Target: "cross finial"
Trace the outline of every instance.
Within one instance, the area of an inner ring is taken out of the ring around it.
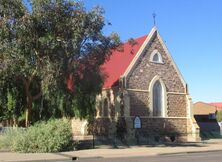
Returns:
[[[152,15],[153,17],[153,21],[155,27],[156,25],[156,13],[154,11]]]

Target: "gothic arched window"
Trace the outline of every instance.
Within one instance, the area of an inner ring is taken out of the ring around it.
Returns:
[[[162,116],[163,114],[163,90],[161,84],[159,80],[157,80],[153,86],[153,98],[152,96],[153,100],[153,116]]]
[[[100,118],[102,115],[102,101],[99,101],[98,104],[98,108]]]
[[[103,115],[104,117],[108,117],[108,102],[107,97],[104,101],[103,109],[104,111],[103,110]]]

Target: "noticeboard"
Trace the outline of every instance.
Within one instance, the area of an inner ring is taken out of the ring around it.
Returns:
[[[141,128],[141,120],[139,116],[136,116],[134,119],[134,128],[137,129]]]

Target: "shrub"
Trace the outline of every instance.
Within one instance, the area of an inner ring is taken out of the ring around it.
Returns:
[[[18,128],[7,127],[6,129],[5,127],[3,131],[2,129],[2,132],[0,136],[0,149],[5,150],[12,150],[12,146],[14,142],[18,135],[22,134],[24,131],[24,129]]]
[[[47,152],[54,152],[65,151],[70,149],[72,145],[72,138],[71,125],[69,121],[67,120],[58,119],[56,120],[51,120],[47,122],[40,122],[28,128],[24,131],[19,130],[14,130],[10,132],[5,133],[4,138],[5,139],[7,139],[5,143],[10,149],[10,150],[18,152],[34,153]]]

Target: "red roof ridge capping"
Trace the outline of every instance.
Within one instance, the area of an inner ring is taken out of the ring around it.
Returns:
[[[217,110],[222,110],[222,102],[211,102],[213,103],[209,103],[209,105],[216,107]]]
[[[144,42],[147,37],[147,35],[134,39],[135,42],[133,43],[129,41],[123,44],[123,51],[113,50],[111,55],[110,57],[101,67],[102,72],[106,75],[106,77],[104,83],[103,88],[106,89],[113,87],[117,85],[120,78],[124,73],[130,64]]]

